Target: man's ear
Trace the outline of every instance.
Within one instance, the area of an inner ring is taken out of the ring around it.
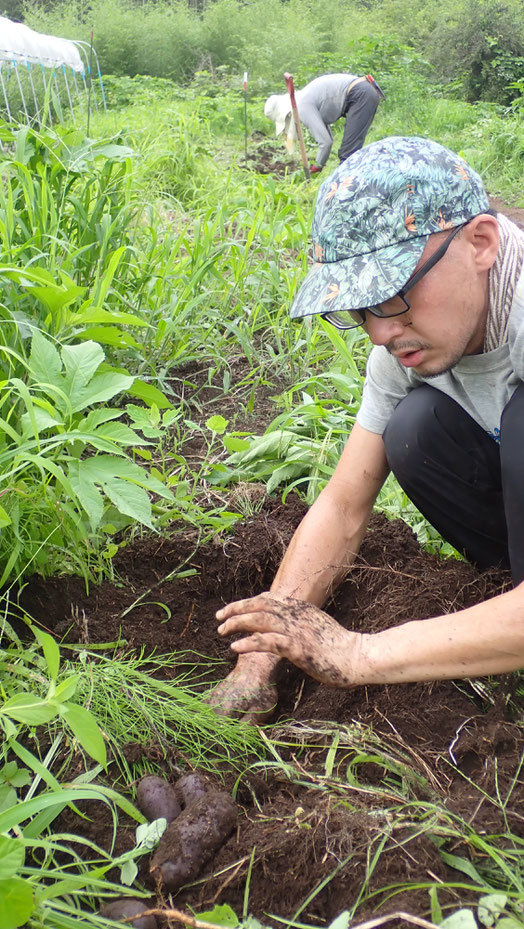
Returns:
[[[499,245],[499,228],[496,216],[487,213],[478,215],[464,227],[463,232],[464,237],[474,246],[476,266],[479,271],[486,271],[490,269],[494,263],[497,256]]]

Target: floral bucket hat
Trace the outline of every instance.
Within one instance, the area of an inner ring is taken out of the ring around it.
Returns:
[[[456,227],[477,215],[489,211],[489,202],[481,178],[462,158],[434,141],[417,137],[389,137],[366,146],[346,159],[320,187],[315,210],[312,233],[315,263],[307,275],[291,307],[290,315],[293,319],[337,310],[362,308],[380,303],[394,296],[411,276],[431,234]]]

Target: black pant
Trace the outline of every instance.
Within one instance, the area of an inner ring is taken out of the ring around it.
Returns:
[[[341,162],[363,146],[365,138],[373,119],[380,100],[380,96],[371,83],[366,80],[357,84],[350,90],[346,100],[346,106],[343,114],[346,118],[342,142],[338,152],[338,156]]]
[[[500,446],[455,401],[428,384],[415,388],[397,406],[383,435],[389,465],[406,494],[441,535],[480,568],[492,566],[510,567],[515,585],[524,579],[524,384],[520,384],[504,409],[500,429]]]

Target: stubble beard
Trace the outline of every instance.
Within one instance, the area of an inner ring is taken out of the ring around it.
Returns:
[[[464,356],[464,351],[461,351],[452,356],[442,360],[439,365],[438,360],[430,361],[426,363],[429,370],[425,370],[426,365],[423,363],[419,366],[410,369],[420,377],[428,380],[439,377],[453,370]],[[388,353],[394,356],[395,352],[419,351],[420,350],[426,351],[431,350],[432,346],[427,343],[391,343],[391,345],[385,346]]]

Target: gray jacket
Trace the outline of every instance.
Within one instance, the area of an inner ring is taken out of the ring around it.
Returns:
[[[333,136],[329,126],[342,116],[346,100],[346,94],[351,83],[357,79],[358,75],[346,74],[326,74],[315,79],[296,93],[297,107],[301,121],[307,128],[318,144],[316,163],[319,167],[324,167],[329,157],[333,142]]]

